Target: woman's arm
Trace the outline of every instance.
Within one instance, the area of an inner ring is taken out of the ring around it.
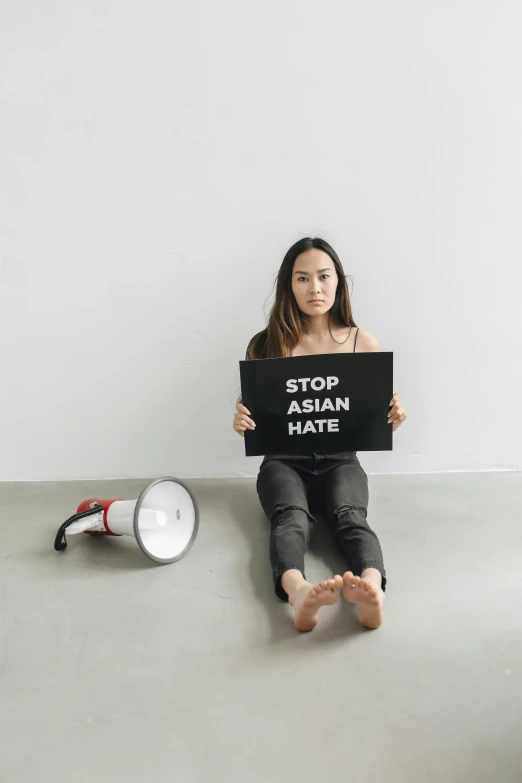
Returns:
[[[360,329],[357,337],[356,348],[356,352],[380,352],[380,346],[378,341],[376,337],[371,333]]]
[[[243,437],[246,429],[255,430],[255,424],[250,417],[250,413],[246,407],[242,404],[241,393],[237,403],[233,423],[233,428],[237,433]],[[257,333],[250,341],[246,349],[245,360],[248,361],[252,359],[251,350],[254,343],[259,336]]]
[[[389,404],[390,408],[388,415],[388,423],[392,424],[392,431],[395,432],[402,424],[406,418],[407,414],[402,407],[399,400],[399,393],[394,393],[393,397]],[[356,352],[380,352],[380,347],[379,342],[375,336],[368,331],[359,330],[359,333],[356,346]]]

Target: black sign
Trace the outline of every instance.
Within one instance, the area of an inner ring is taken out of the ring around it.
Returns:
[[[392,449],[392,425],[387,422],[390,401],[393,395],[393,352],[372,352],[366,353],[328,354],[239,362],[243,403],[250,412],[257,429],[245,431],[246,456],[333,453],[344,451],[375,451]]]

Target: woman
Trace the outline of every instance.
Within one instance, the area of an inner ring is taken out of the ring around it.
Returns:
[[[258,497],[271,524],[270,555],[276,594],[294,608],[294,624],[298,631],[311,631],[318,623],[318,611],[322,606],[335,604],[342,592],[347,601],[357,605],[359,618],[363,626],[374,629],[381,625],[386,577],[380,544],[367,522],[368,488],[367,477],[354,451],[326,455],[315,454],[307,456],[267,455],[261,465],[257,482]],[[294,244],[285,255],[277,277],[275,300],[266,329],[254,336],[247,349],[247,359],[258,359],[333,353],[379,351],[379,343],[372,334],[358,329],[353,319],[346,280],[340,259],[330,245],[320,238],[304,238]],[[346,557],[350,570],[314,585],[305,580],[304,557],[309,538],[310,508],[314,499],[331,527],[336,541]],[[243,437],[246,429],[254,430],[255,424],[246,408],[238,402],[233,427]],[[394,394],[387,420],[395,432],[407,416],[399,402],[399,394]]]

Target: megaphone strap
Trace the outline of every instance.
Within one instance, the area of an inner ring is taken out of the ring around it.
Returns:
[[[57,551],[64,551],[67,547],[67,543],[65,533],[66,530],[70,525],[79,520],[98,513],[103,510],[102,506],[98,505],[79,513],[77,513],[72,516],[61,525],[55,537],[54,548]]]

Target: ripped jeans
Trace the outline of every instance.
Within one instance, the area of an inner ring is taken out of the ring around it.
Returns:
[[[367,522],[368,490],[367,476],[354,451],[327,455],[317,454],[302,456],[266,456],[262,462],[257,480],[257,492],[264,511],[271,523],[270,556],[276,595],[287,602],[288,596],[281,583],[281,577],[287,570],[296,569],[304,575],[304,556],[308,546],[310,523],[315,520],[309,509],[316,509],[330,526],[337,544],[346,557],[348,569],[358,576],[369,567],[379,570],[382,576],[382,589],[385,590],[386,578],[381,547],[378,538]]]

